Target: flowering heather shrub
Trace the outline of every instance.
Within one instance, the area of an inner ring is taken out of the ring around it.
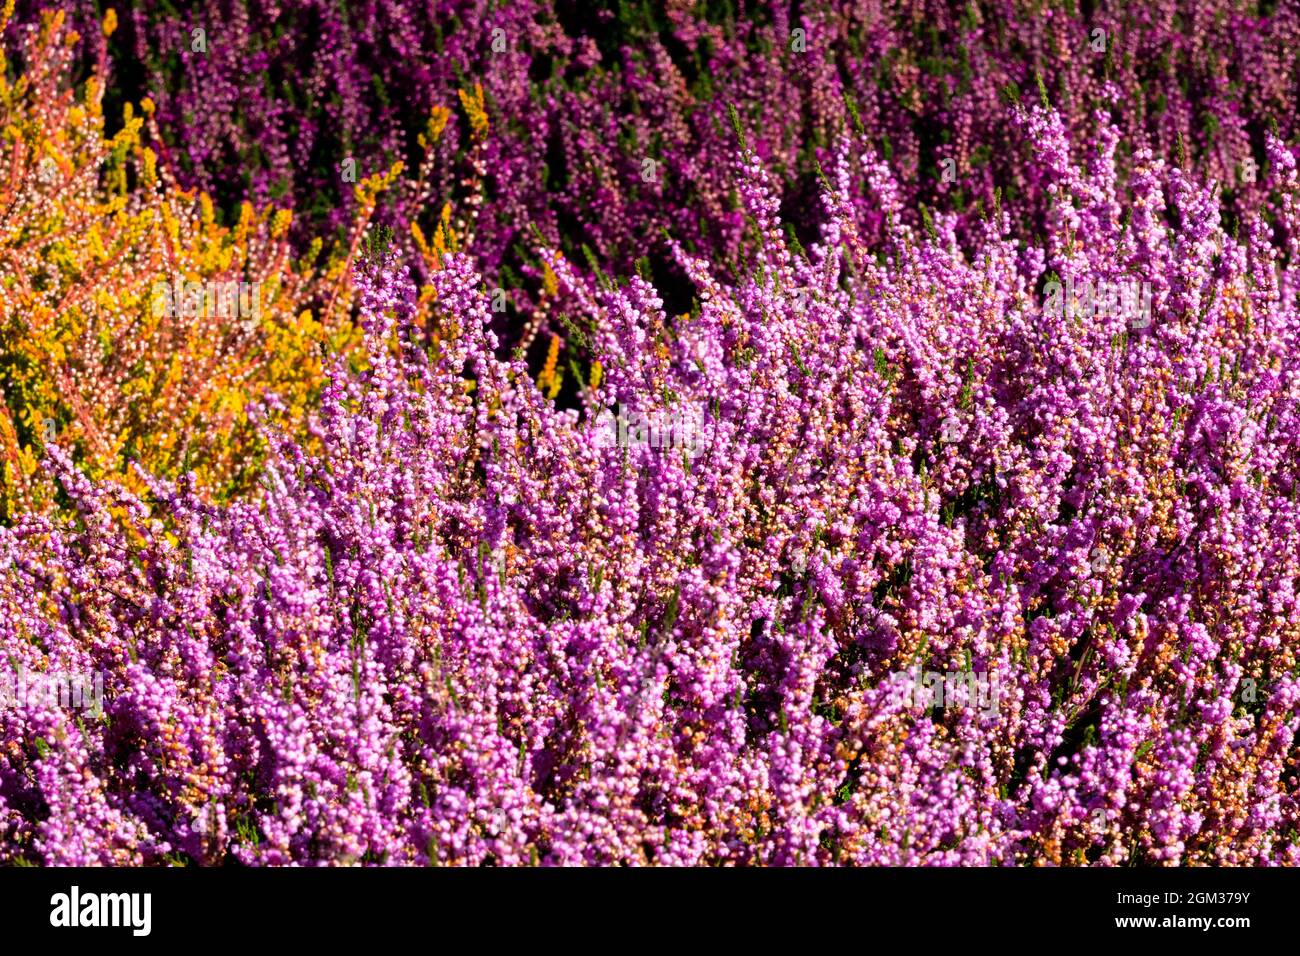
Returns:
[[[201,3],[178,10],[170,4],[142,4],[112,15],[115,68],[123,86],[157,102],[162,157],[186,186],[204,189],[233,207],[241,201],[291,203],[298,214],[294,228],[302,243],[332,232],[345,235],[356,216],[358,199],[341,169],[345,160],[355,160],[357,177],[380,174],[404,160],[413,172],[386,193],[379,221],[396,226],[408,252],[414,252],[405,228],[434,195],[446,202],[455,189],[477,200],[484,158],[491,162],[508,194],[499,213],[517,213],[518,193],[539,182],[536,163],[525,182],[510,174],[517,161],[507,158],[499,135],[484,154],[482,134],[469,110],[447,115],[479,81],[489,86],[494,104],[504,115],[523,117],[531,108],[527,58],[519,53],[497,56],[488,49],[491,27],[508,28],[515,41],[547,53],[557,30],[531,23],[529,4],[513,5],[496,15],[485,12],[481,4],[441,3],[433,10],[395,2],[337,4],[308,0],[269,5]],[[66,2],[75,23],[97,30],[101,3]],[[432,136],[420,141],[432,115],[440,126],[450,120],[450,134],[435,147]],[[513,153],[532,138],[518,129],[507,143]],[[24,4],[28,17],[49,3]],[[444,44],[444,31],[458,33],[455,43]]]
[[[107,137],[102,109],[103,78],[97,73],[81,88],[70,84],[71,40],[56,13],[42,27],[25,31],[18,55],[26,70],[0,93],[0,378],[0,518],[48,504],[53,490],[38,469],[41,448],[55,440],[78,455],[92,476],[117,475],[130,481],[127,460],[139,460],[153,473],[170,476],[192,467],[201,484],[217,492],[241,486],[256,472],[255,436],[244,414],[244,405],[269,387],[300,417],[320,385],[320,346],[347,346],[351,295],[347,254],[319,264],[319,242],[298,260],[287,243],[290,212],[244,204],[234,225],[220,226],[208,195],[179,189],[146,142],[153,106],[145,100],[143,117],[127,105],[123,129]],[[209,291],[242,282],[241,307],[219,301],[200,304],[171,293],[179,282],[210,283]],[[358,184],[362,199],[353,233],[353,251],[374,205],[375,182]]]
[[[498,360],[483,281],[465,254],[447,253],[432,278],[435,323],[419,324],[415,289],[394,260],[372,260],[357,279],[368,366],[360,373],[335,360],[309,449],[277,429],[284,411],[272,396],[261,405],[269,445],[262,500],[211,504],[190,479],[152,480],[143,496],[84,478],[57,447],[49,462],[79,511],[75,522],[31,515],[0,531],[0,644],[29,671],[105,671],[105,712],[97,720],[39,700],[0,712],[0,860],[42,862],[862,864],[1297,863],[1298,389],[1295,159],[1277,139],[1269,143],[1276,222],[1254,217],[1225,232],[1213,188],[1145,152],[1136,153],[1131,200],[1118,189],[1111,126],[1077,166],[1059,116],[1034,106],[1016,114],[1055,205],[1041,247],[1012,239],[1006,210],[988,216],[975,253],[963,254],[948,215],[917,231],[903,221],[899,186],[880,159],[837,146],[824,188],[821,237],[804,252],[785,240],[773,180],[747,147],[731,172],[759,242],[735,284],[677,245],[699,307],[673,316],[650,282],[584,277],[557,251],[543,254],[555,298],[588,362],[575,409],[559,409],[535,386],[522,359]],[[1043,307],[1046,283],[1082,284],[1131,272],[1151,287],[1150,319]],[[994,698],[926,700],[903,691],[923,672],[980,675]],[[890,225],[885,246],[869,247],[853,218],[851,186],[860,175]],[[611,407],[633,427],[609,430]]]
[[[811,230],[816,194],[814,162],[850,121],[846,101],[854,104],[872,144],[891,162],[914,226],[917,203],[964,213],[957,226],[963,241],[979,234],[977,209],[989,210],[998,185],[1016,228],[1037,229],[1047,199],[1033,189],[1007,122],[1006,90],[1037,96],[1034,77],[1041,76],[1075,139],[1086,134],[1098,106],[1113,110],[1127,145],[1169,158],[1184,148],[1197,175],[1225,184],[1224,202],[1237,214],[1250,214],[1260,193],[1250,163],[1263,164],[1263,134],[1271,118],[1288,138],[1300,89],[1293,54],[1300,41],[1300,11],[1294,3],[1260,4],[1231,0],[1158,0],[1152,3],[1015,0],[698,4],[523,2],[495,5],[448,0],[424,6],[392,1],[341,4],[296,0],[266,5],[207,1],[182,8],[154,2],[132,5],[112,37],[118,79],[128,88],[157,101],[166,156],[184,185],[206,189],[233,210],[244,199],[291,203],[299,242],[349,223],[355,202],[339,168],[349,156],[369,175],[403,159],[413,172],[422,167],[424,146],[417,138],[435,108],[454,112],[428,168],[389,191],[380,219],[395,228],[412,263],[420,262],[406,236],[413,219],[429,230],[443,201],[481,210],[470,251],[492,284],[519,284],[524,312],[532,304],[515,249],[531,223],[574,258],[585,243],[612,272],[627,273],[662,227],[721,266],[739,257],[743,224],[726,171],[732,143],[724,104],[735,103],[755,149],[774,172],[788,218]],[[457,98],[476,82],[484,89],[491,129],[480,143]],[[86,37],[98,35],[99,2],[64,0]],[[885,226],[864,206],[858,217],[880,239]],[[28,14],[49,1],[22,4]]]

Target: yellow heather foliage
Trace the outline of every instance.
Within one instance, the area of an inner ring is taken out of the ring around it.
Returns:
[[[423,148],[435,143],[439,140],[451,116],[450,110],[440,105],[434,105],[431,110],[425,131],[417,137],[419,143]]]
[[[247,487],[260,456],[246,412],[249,402],[274,392],[294,421],[302,422],[320,387],[322,350],[348,349],[357,339],[351,324],[350,249],[335,253],[317,268],[318,243],[297,261],[285,237],[292,217],[287,211],[245,205],[235,226],[221,226],[209,197],[178,189],[142,140],[154,110],[145,102],[139,115],[127,108],[122,131],[106,139],[101,104],[103,79],[93,75],[80,90],[70,84],[74,57],[55,13],[22,52],[27,74],[0,88],[0,519],[53,504],[55,489],[38,466],[45,445],[53,441],[73,454],[89,474],[139,488],[131,460],[166,478],[191,469],[205,490],[218,498]],[[368,216],[377,192],[392,183],[396,169],[365,184]],[[103,23],[107,33],[116,19],[110,10]],[[354,236],[365,230],[365,219],[354,224]]]
[[[443,257],[446,253],[458,251],[460,247],[459,237],[451,223],[451,204],[444,204],[435,231],[432,243],[428,241],[417,223],[412,221],[410,228],[413,241],[425,264],[430,271],[439,271],[443,264]]]
[[[538,376],[537,381],[538,386],[546,391],[548,398],[553,399],[557,396],[562,385],[563,373],[558,370],[558,363],[561,341],[560,336],[552,334],[545,364]]]
[[[472,91],[464,90],[459,90],[458,95],[468,118],[473,138],[478,142],[485,141],[489,128],[489,120],[486,112],[484,95],[481,84],[476,83]]]

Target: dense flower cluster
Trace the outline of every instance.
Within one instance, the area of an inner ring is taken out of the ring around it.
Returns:
[[[872,142],[841,127],[829,145],[807,248],[785,233],[777,179],[744,134],[724,171],[745,218],[731,270],[671,237],[664,241],[692,290],[681,310],[642,275],[615,280],[545,243],[537,251],[547,310],[564,329],[570,404],[553,402],[556,355],[540,388],[520,351],[503,360],[484,274],[471,253],[431,248],[423,293],[397,255],[370,255],[356,277],[365,363],[335,359],[303,440],[292,408],[269,393],[253,405],[267,446],[260,495],[214,504],[187,473],[174,481],[137,471],[142,492],[87,478],[57,445],[47,459],[76,516],[23,515],[0,531],[0,646],[26,672],[105,673],[102,712],[83,713],[40,697],[0,711],[0,860],[47,863],[730,864],[1294,864],[1300,861],[1300,593],[1300,370],[1295,157],[1278,137],[1267,139],[1268,174],[1254,211],[1224,225],[1218,187],[1147,147],[1116,168],[1121,131],[1098,112],[1085,150],[1056,111],[1025,102],[1007,125],[1029,153],[1026,179],[1051,200],[1038,241],[1017,232],[1011,210],[991,207],[959,241],[959,215],[939,211],[909,223],[907,191]],[[1130,280],[1145,291],[1134,299],[1100,291]]]
[[[592,4],[570,0],[520,0],[510,3],[286,0],[268,5],[205,0],[192,4],[137,3],[118,11],[110,40],[126,98],[152,97],[159,107],[163,154],[185,186],[205,189],[227,204],[292,201],[299,241],[348,224],[355,200],[339,169],[349,157],[366,176],[403,161],[416,172],[428,117],[443,109],[452,113],[432,163],[390,191],[379,214],[411,252],[407,226],[415,220],[430,230],[442,201],[479,204],[474,254],[489,282],[536,292],[516,248],[533,226],[575,258],[585,243],[610,271],[629,272],[635,259],[656,252],[657,232],[665,226],[720,267],[733,263],[744,225],[726,169],[733,145],[724,107],[736,103],[754,148],[774,172],[788,220],[811,228],[816,196],[815,167],[854,110],[895,172],[910,217],[919,203],[960,213],[959,234],[972,230],[999,186],[1016,223],[1036,226],[1045,199],[1026,178],[1024,154],[1005,122],[1007,97],[1037,99],[1040,80],[1074,136],[1085,136],[1097,107],[1114,111],[1128,155],[1144,146],[1167,158],[1185,150],[1188,171],[1226,184],[1230,206],[1247,213],[1259,198],[1264,134],[1272,123],[1290,137],[1300,85],[1294,52],[1300,41],[1300,9],[1292,2],[1258,4],[1241,0],[1103,0],[1087,3],[1064,0],[824,0],[785,2]],[[491,124],[483,140],[457,103],[471,85],[481,83]],[[100,0],[60,0],[86,38],[100,35]],[[18,9],[29,19],[53,0],[26,0]],[[866,205],[858,215],[878,233],[884,226]]]

